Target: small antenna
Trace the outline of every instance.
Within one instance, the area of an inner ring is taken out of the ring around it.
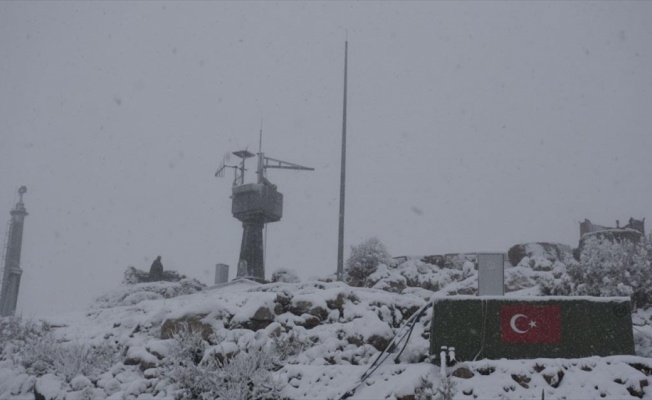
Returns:
[[[265,176],[264,161],[264,156],[262,152],[262,148],[263,118],[261,115],[261,122],[259,134],[259,142],[258,159],[258,163],[256,173],[258,175],[257,182],[262,184],[266,180]]]
[[[230,153],[225,153],[223,156],[222,160],[218,169],[215,174],[216,177],[224,177],[225,171],[225,169],[230,167],[232,166],[226,165],[230,160]]]
[[[261,153],[262,151],[262,142],[263,124],[263,117],[261,117],[260,131],[259,136],[259,151],[257,152]]]

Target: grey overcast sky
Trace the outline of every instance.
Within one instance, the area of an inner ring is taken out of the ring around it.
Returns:
[[[270,170],[268,177],[285,196],[284,218],[268,227],[267,276],[280,267],[295,269],[303,279],[336,272],[344,40],[349,39],[348,175],[345,241],[347,247],[375,234],[395,256],[505,250],[517,243],[545,241],[577,245],[581,219],[612,226],[620,219],[652,217],[652,110],[652,2],[70,2],[0,2],[0,216],[7,222],[20,185],[28,185],[19,312],[28,316],[86,306],[95,296],[118,285],[127,265],[147,270],[157,254],[165,266],[210,284],[216,263],[230,264],[233,278],[241,239],[241,224],[230,215],[231,175],[219,180],[213,176],[224,153],[246,148],[257,152],[259,127],[263,118],[263,151],[271,157],[316,168],[313,172]]]

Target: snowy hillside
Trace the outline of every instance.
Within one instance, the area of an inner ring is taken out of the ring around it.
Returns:
[[[416,323],[404,349],[402,345],[360,385],[360,379],[401,330],[405,322],[433,298],[462,294],[475,294],[478,273],[464,257],[443,266],[421,260],[405,258],[390,267],[381,265],[369,279],[369,288],[354,288],[339,282],[272,283],[261,285],[243,279],[220,287],[202,288],[188,279],[177,283],[161,282],[121,285],[111,293],[103,294],[87,311],[51,316],[43,324],[17,319],[3,319],[0,334],[0,399],[171,399],[194,398],[337,399],[355,388],[349,399],[424,399],[452,397],[456,399],[539,398],[595,399],[652,398],[649,382],[652,378],[652,313],[640,310],[634,313],[636,356],[595,357],[580,359],[497,360],[461,361],[447,370],[449,378],[442,381],[440,368],[428,362],[431,313],[430,307]],[[518,266],[506,268],[507,296],[539,295],[542,288],[564,275],[564,264],[535,254],[525,255]]]

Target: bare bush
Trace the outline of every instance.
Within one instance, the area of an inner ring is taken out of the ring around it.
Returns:
[[[0,319],[0,360],[12,358],[13,359],[16,354],[22,352],[22,349],[35,341],[47,333],[50,329],[49,325],[41,321],[39,322],[19,317],[5,317]]]
[[[272,400],[280,398],[280,388],[273,378],[272,372],[280,368],[279,362],[293,352],[293,347],[289,345],[282,348],[283,352],[278,351],[281,347],[271,342],[267,345],[255,346],[247,350],[241,350],[229,357],[217,357],[208,351],[208,344],[201,338],[201,331],[194,330],[190,327],[184,326],[173,336],[174,342],[171,351],[164,365],[166,371],[165,375],[177,385],[178,391],[175,396],[180,400],[193,399],[218,399],[241,400],[267,399]]]
[[[22,362],[27,371],[38,376],[48,373],[53,373],[64,378],[66,382],[70,382],[75,376],[82,375],[90,377],[96,376],[109,369],[117,360],[117,351],[108,344],[94,345],[80,341],[66,342],[59,342],[49,333],[25,346]]]
[[[267,399],[271,400],[280,398],[280,388],[273,378],[271,372],[276,369],[274,351],[268,348],[257,347],[248,351],[240,351],[231,359],[219,365],[212,377],[213,389],[212,393],[219,399],[247,400],[260,399]]]

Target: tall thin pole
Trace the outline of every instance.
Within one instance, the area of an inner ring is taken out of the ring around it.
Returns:
[[[348,58],[348,39],[345,43],[344,78],[343,103],[342,139],[341,158],[340,196],[339,215],[338,255],[337,274],[337,281],[343,281],[343,272],[344,236],[345,197],[346,158],[346,138],[347,104],[347,80]]]

